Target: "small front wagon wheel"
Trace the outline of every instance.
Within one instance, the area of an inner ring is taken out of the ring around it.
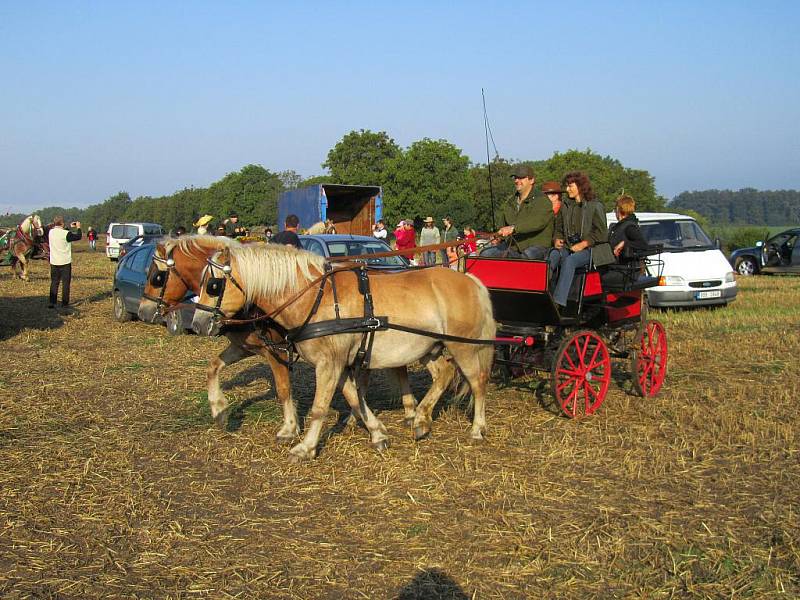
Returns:
[[[607,346],[601,337],[591,331],[579,331],[564,340],[558,348],[552,369],[552,392],[561,409],[568,417],[575,418],[594,413],[604,401],[611,378],[611,362]]]
[[[634,390],[642,397],[653,397],[657,395],[663,384],[666,375],[668,352],[666,333],[662,324],[657,320],[644,321],[643,327],[639,329],[635,343],[636,347],[631,353],[631,373]]]

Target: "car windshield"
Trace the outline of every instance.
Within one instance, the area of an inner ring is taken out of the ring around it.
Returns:
[[[376,238],[375,240],[345,240],[327,241],[328,252],[331,257],[350,256],[365,258],[367,263],[372,266],[395,267],[402,268],[408,266],[406,261],[400,256],[369,258],[369,255],[391,251],[390,247]]]
[[[673,250],[688,250],[711,249],[715,248],[714,243],[702,229],[697,222],[688,219],[684,220],[654,221],[640,222],[640,229],[650,245],[663,245],[664,249]]]
[[[111,231],[111,237],[119,239],[128,239],[133,238],[137,236],[139,231],[137,225],[113,225]]]

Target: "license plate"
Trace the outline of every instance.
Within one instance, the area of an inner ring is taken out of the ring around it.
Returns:
[[[713,291],[703,291],[696,293],[695,298],[699,300],[700,299],[716,298],[721,297],[721,290],[715,290]]]

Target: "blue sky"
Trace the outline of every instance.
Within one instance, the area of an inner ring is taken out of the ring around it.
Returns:
[[[753,187],[761,189],[800,189],[800,2],[648,2],[235,2],[45,2],[0,0],[0,211],[21,212],[49,205],[88,207],[123,189],[133,196],[170,194],[187,186],[202,187],[251,162],[275,171],[293,169],[305,176],[320,174],[328,150],[349,131],[362,128],[386,132],[404,147],[424,137],[450,140],[475,162],[486,162],[481,93],[484,87],[490,123],[500,155],[510,160],[545,159],[557,151],[588,148],[654,174],[658,191],[669,198],[684,190]]]

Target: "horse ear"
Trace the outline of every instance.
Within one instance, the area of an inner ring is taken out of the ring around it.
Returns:
[[[230,261],[230,250],[228,247],[224,247],[221,251],[220,256],[220,261],[222,262],[229,263]]]

